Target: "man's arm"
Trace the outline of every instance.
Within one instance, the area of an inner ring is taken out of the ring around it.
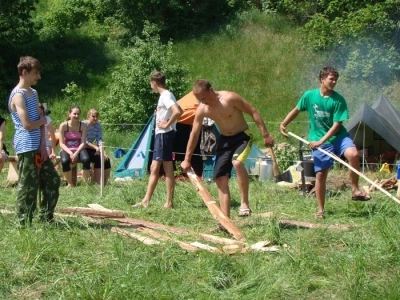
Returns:
[[[312,149],[320,147],[322,145],[334,135],[339,131],[342,124],[342,122],[334,122],[334,123],[332,126],[324,136],[318,141],[310,141],[309,146]]]
[[[175,121],[178,121],[183,112],[182,108],[178,105],[180,104],[175,104],[170,107],[171,111],[172,109],[172,114],[168,121],[159,121],[158,127],[163,128],[167,128],[172,125]]]
[[[243,112],[251,116],[254,121],[260,130],[264,139],[264,145],[268,147],[272,147],[274,142],[273,138],[269,133],[263,120],[259,112],[251,105],[245,100],[239,96],[235,100],[235,106]]]
[[[300,111],[296,106],[293,110],[289,112],[287,116],[286,116],[284,120],[280,125],[280,132],[286,137],[288,137],[288,135],[286,132],[286,125],[287,127],[290,123],[292,121],[299,115]]]
[[[0,155],[2,155],[3,146],[4,140],[5,131],[6,127],[6,121],[4,121],[0,126]],[[0,158],[1,160],[1,156]]]
[[[201,112],[201,108],[199,107],[196,112],[195,118],[192,127],[186,150],[186,152],[184,160],[181,164],[181,166],[184,172],[186,172],[190,169],[191,165],[191,158],[193,153],[195,149],[201,132],[203,119],[204,117],[202,113]]]
[[[40,119],[35,121],[36,120],[30,120],[28,114],[26,106],[25,100],[22,94],[18,93],[16,93],[13,97],[11,101],[11,105],[14,106],[17,113],[24,129],[29,130],[31,130],[36,129],[45,124],[46,124],[46,119],[44,115],[41,115]]]

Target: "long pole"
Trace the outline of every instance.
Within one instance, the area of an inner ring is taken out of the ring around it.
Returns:
[[[400,200],[395,197],[392,195],[387,191],[360,172],[338,157],[335,155],[319,147],[318,150],[334,159],[335,160],[344,165],[357,174],[362,177],[367,181],[374,186],[379,190],[396,202],[400,204]],[[298,136],[291,132],[288,132],[288,134],[303,142],[307,144],[309,144],[310,143],[306,140]]]
[[[101,170],[100,187],[100,196],[103,196],[104,184],[104,144],[103,142],[100,146],[101,150],[100,149],[101,161]]]

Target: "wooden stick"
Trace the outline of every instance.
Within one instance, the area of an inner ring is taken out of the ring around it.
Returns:
[[[218,205],[206,188],[204,184],[198,177],[193,170],[187,172],[188,177],[195,186],[199,194],[214,218],[235,238],[238,240],[243,240],[245,237],[227,216],[223,213]]]
[[[360,172],[338,157],[320,147],[319,146],[318,150],[334,159],[335,160],[344,165],[354,172],[355,173],[362,177],[367,181],[378,189],[386,195],[396,202],[400,204],[400,200],[395,197],[392,195],[387,191]],[[291,132],[288,132],[288,134],[303,142],[307,144],[309,144],[310,143],[306,140],[296,135]]]
[[[100,146],[101,169],[100,187],[100,196],[103,196],[104,184],[104,143],[102,142]]]
[[[273,171],[274,176],[278,176],[280,174],[276,158],[275,154],[272,147],[268,147],[269,152],[272,160],[273,166],[272,165]]]

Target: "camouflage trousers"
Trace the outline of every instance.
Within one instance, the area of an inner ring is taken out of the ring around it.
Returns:
[[[58,201],[59,196],[60,178],[54,167],[53,162],[49,159],[44,162],[41,168],[38,168],[35,163],[35,155],[36,151],[30,151],[18,155],[18,179],[16,205],[17,217],[21,225],[31,224],[34,211],[36,210],[39,187],[42,196],[39,205],[39,216],[42,221],[52,221],[54,216],[54,211]]]

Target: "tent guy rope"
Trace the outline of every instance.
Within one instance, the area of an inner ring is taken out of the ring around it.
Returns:
[[[400,200],[395,197],[388,192],[379,185],[354,168],[344,161],[335,155],[319,147],[318,150],[334,159],[348,168],[363,178],[379,190],[396,202],[400,204]],[[310,142],[302,138],[291,132],[288,132],[288,134],[297,139],[308,145]]]

